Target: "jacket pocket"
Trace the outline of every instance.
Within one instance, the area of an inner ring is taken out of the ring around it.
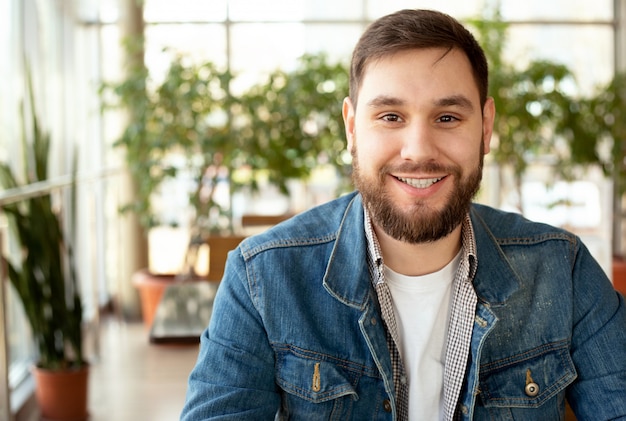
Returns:
[[[522,353],[481,366],[480,383],[480,395],[482,403],[485,407],[504,407],[537,408],[564,390],[577,376],[574,365],[569,354],[569,350],[567,341],[562,341],[541,346]]]
[[[311,352],[300,350],[294,353],[292,348],[276,352],[276,381],[279,387],[284,391],[281,411],[284,418],[292,417],[299,419],[347,419],[350,415],[353,403],[358,397],[355,387],[358,377],[356,373],[342,369],[340,361],[330,359],[326,356]]]

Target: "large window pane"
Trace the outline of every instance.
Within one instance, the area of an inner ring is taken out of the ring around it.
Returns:
[[[439,0],[389,0],[385,1],[375,0],[367,0],[367,18],[374,19],[400,9],[432,9],[447,13],[459,19],[478,16],[482,10],[483,0],[450,0],[443,2]]]
[[[259,77],[278,68],[289,69],[294,68],[298,58],[304,54],[305,25],[299,23],[277,24],[262,24],[237,24],[232,26],[231,39],[231,66],[233,70],[239,77],[233,89],[237,93],[246,89],[251,85],[259,81]]]
[[[306,0],[229,0],[229,16],[231,20],[236,21],[295,21],[304,19],[305,3]]]
[[[145,0],[144,7],[144,19],[148,22],[194,22],[199,21],[214,22],[225,21],[227,13],[227,0]]]
[[[305,18],[312,20],[360,20],[364,18],[363,10],[362,8],[363,0],[343,0],[339,1],[335,0],[307,0],[305,7]]]
[[[610,26],[588,25],[511,25],[509,29],[509,47],[506,52],[507,61],[523,67],[530,60],[544,59],[564,64],[574,72],[578,84],[583,94],[591,94],[597,85],[607,83],[613,76],[613,33]]]
[[[353,48],[363,31],[363,26],[359,24],[310,24],[305,26],[304,41],[305,51],[309,53],[323,52],[327,54],[330,59],[337,61],[349,62]]]
[[[577,20],[581,21],[604,20],[608,21],[612,20],[613,14],[613,0],[596,0],[592,1],[586,0],[526,0],[522,1],[516,0],[501,0],[501,12],[504,20]]]
[[[224,25],[210,24],[166,24],[164,25],[154,25],[146,27],[146,47],[145,62],[155,79],[160,80],[167,70],[173,53],[179,53],[202,60],[208,60],[220,66],[225,66],[227,61],[226,48],[226,31]],[[164,49],[171,49],[170,53],[164,53]]]

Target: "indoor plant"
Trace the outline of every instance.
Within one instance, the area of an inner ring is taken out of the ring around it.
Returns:
[[[36,363],[33,369],[36,386],[36,397],[44,419],[69,420],[87,419],[88,366],[83,353],[82,330],[83,307],[70,243],[61,222],[60,211],[55,205],[50,193],[33,196],[20,202],[5,204],[2,208],[20,250],[15,256],[4,256],[10,281],[20,299],[30,326],[36,347]],[[28,88],[30,109],[29,122],[32,132],[28,136],[26,120],[22,112],[22,144],[24,159],[24,174],[19,178],[8,163],[0,163],[0,185],[6,189],[14,189],[46,180],[48,175],[48,157],[50,146],[50,135],[42,129],[34,109],[34,97],[29,79]]]
[[[170,65],[162,81],[156,81],[144,67],[139,66],[129,69],[126,79],[118,83],[106,82],[100,88],[105,110],[117,106],[133,109],[134,116],[113,146],[124,151],[127,165],[138,186],[137,197],[123,209],[137,213],[143,226],[147,228],[164,224],[185,224],[189,221],[165,219],[154,209],[165,183],[174,179],[186,179],[192,218],[191,225],[196,232],[233,232],[233,224],[228,205],[216,201],[216,188],[223,182],[231,191],[247,186],[255,190],[259,178],[266,179],[287,195],[287,181],[294,179],[306,180],[314,168],[325,163],[335,166],[344,175],[349,167],[342,159],[345,155],[345,144],[341,114],[342,99],[347,95],[348,75],[345,65],[330,63],[325,55],[306,55],[301,58],[296,69],[289,72],[277,70],[236,96],[231,93],[231,82],[236,76],[210,62],[195,62],[188,56],[173,54]]]
[[[124,150],[127,165],[137,186],[137,198],[124,209],[137,213],[145,229],[165,224],[191,227],[192,238],[204,238],[208,235],[232,233],[234,229],[229,200],[219,202],[215,192],[221,188],[232,192],[243,187],[255,190],[259,179],[266,180],[286,194],[288,180],[306,179],[321,162],[342,168],[341,154],[345,151],[341,118],[341,101],[347,94],[347,70],[342,64],[331,64],[324,55],[309,55],[302,57],[296,69],[290,72],[277,70],[235,97],[231,92],[231,81],[236,76],[210,62],[194,62],[190,57],[172,53],[170,65],[162,81],[157,81],[142,65],[129,68],[126,79],[116,83],[105,82],[101,88],[105,110],[118,105],[131,109],[134,116],[115,143],[115,147]],[[187,220],[164,217],[154,209],[167,183],[175,179],[187,181],[189,212],[178,212],[176,216],[191,215]]]
[[[314,169],[327,163],[345,174],[348,167],[343,161],[345,145],[341,115],[341,101],[347,94],[347,71],[344,65],[331,63],[324,55],[309,55],[302,57],[296,69],[289,72],[277,70],[236,96],[231,93],[232,74],[207,61],[198,63],[185,56],[173,54],[169,68],[162,81],[156,81],[142,65],[129,69],[126,80],[116,83],[104,83],[101,89],[105,109],[117,105],[132,109],[134,116],[114,145],[124,151],[127,165],[138,187],[135,200],[127,205],[125,210],[136,212],[145,230],[150,233],[163,224],[190,228],[188,261],[193,261],[193,252],[210,237],[227,237],[236,234],[229,200],[218,200],[216,193],[219,188],[228,199],[238,189],[255,190],[260,180],[278,187],[283,194],[288,194],[288,182],[295,179],[306,180]],[[185,219],[162,218],[153,206],[163,201],[164,189],[171,180],[186,180],[183,184],[188,192],[188,210],[180,210],[174,215]],[[160,275],[158,284],[150,282],[150,288],[163,291],[164,286]],[[134,279],[145,280],[147,274],[143,271]],[[150,251],[159,247],[149,242]]]
[[[511,189],[517,198],[516,208],[523,212],[524,208],[521,191],[522,182],[530,164],[534,162],[545,161],[560,165],[553,165],[553,172],[556,177],[571,178],[572,167],[563,164],[569,163],[565,158],[569,155],[568,139],[580,135],[578,128],[567,123],[577,100],[568,94],[566,87],[576,86],[572,73],[565,65],[547,60],[534,60],[524,64],[507,62],[504,57],[507,40],[508,25],[501,20],[499,7],[486,9],[482,18],[470,20],[471,24],[476,28],[478,37],[487,57],[490,68],[489,93],[493,97],[496,108],[493,145],[488,159],[492,159],[498,166],[500,179],[500,194],[507,192],[505,180],[505,175],[509,175],[513,185]]]

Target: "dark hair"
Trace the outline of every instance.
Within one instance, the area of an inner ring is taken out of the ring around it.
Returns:
[[[488,66],[484,52],[474,37],[462,24],[452,17],[440,12],[429,10],[407,10],[398,11],[374,21],[365,31],[358,42],[353,53],[350,71],[350,97],[355,108],[366,66],[371,62],[404,50],[431,48],[444,48],[450,50],[457,48],[464,52],[469,59],[479,91],[481,106],[485,104],[488,87]]]

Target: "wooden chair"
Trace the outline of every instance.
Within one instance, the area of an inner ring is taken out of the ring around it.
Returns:
[[[228,236],[210,236],[207,241],[209,248],[209,258],[208,273],[206,277],[209,281],[221,281],[224,273],[225,265],[228,252],[236,248],[242,240],[247,237],[241,235],[232,235]]]
[[[292,216],[291,214],[273,215],[253,215],[249,214],[242,217],[242,221],[243,233],[238,235],[220,236],[212,236],[208,238],[207,243],[209,247],[209,259],[207,279],[211,281],[221,281],[224,272],[226,260],[228,252],[236,248],[242,240],[248,236],[264,230]]]

